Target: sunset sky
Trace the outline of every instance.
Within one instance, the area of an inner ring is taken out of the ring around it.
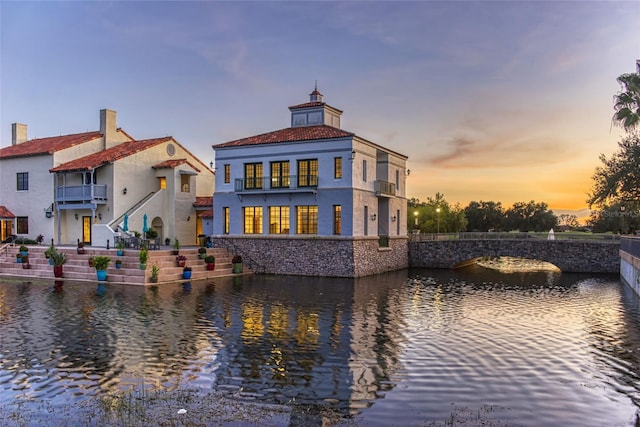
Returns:
[[[99,129],[99,109],[106,108],[118,111],[118,125],[138,139],[171,135],[208,164],[215,157],[211,145],[290,126],[288,106],[308,101],[316,81],[326,103],[343,110],[342,129],[409,156],[408,196],[424,200],[440,191],[449,202],[465,205],[471,200],[501,201],[506,208],[516,201],[546,201],[556,213],[584,208],[599,153],[612,154],[623,132],[611,124],[613,96],[619,89],[618,75],[635,71],[635,61],[640,58],[640,2],[508,2],[185,2],[101,2],[14,2],[0,0],[0,147],[11,144],[11,122],[27,123],[29,139]]]

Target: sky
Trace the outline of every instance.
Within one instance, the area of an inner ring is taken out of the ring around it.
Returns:
[[[617,76],[636,71],[635,61],[640,58],[640,2],[546,1],[295,2],[273,1],[235,2],[201,1],[0,1],[0,147],[11,145],[11,123],[28,124],[28,139],[99,130],[99,109],[117,110],[117,124],[137,140],[170,135],[207,164],[215,158],[212,145],[291,126],[289,106],[307,102],[316,83],[326,103],[343,111],[341,128],[408,156],[407,196],[425,201],[439,191],[449,203],[465,206],[471,201],[497,201],[506,208],[519,201],[546,202],[555,213],[588,214],[586,201],[600,154],[612,155],[624,131],[612,125],[613,97],[620,89]]]

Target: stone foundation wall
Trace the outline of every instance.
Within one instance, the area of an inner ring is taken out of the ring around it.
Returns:
[[[213,236],[212,240],[213,246],[225,248],[233,254],[240,254],[246,266],[257,273],[288,275],[339,277],[358,277],[407,268],[408,264],[408,246],[406,237],[389,238],[389,248],[379,248],[378,237],[355,238],[347,237],[319,237],[307,238],[295,236],[280,237],[276,236]]]

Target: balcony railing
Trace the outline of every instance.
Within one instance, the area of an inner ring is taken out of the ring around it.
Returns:
[[[396,188],[395,184],[387,181],[379,180],[374,181],[374,187],[376,196],[382,196],[390,197],[396,195]]]
[[[103,185],[89,184],[90,185],[67,186],[62,186],[56,187],[56,195],[55,199],[56,203],[85,203],[89,202],[96,203],[106,203],[107,199],[107,186]]]
[[[235,192],[260,192],[269,191],[271,192],[297,190],[316,189],[318,185],[318,175],[303,175],[299,176],[291,175],[292,176],[268,177],[244,178],[235,180]]]

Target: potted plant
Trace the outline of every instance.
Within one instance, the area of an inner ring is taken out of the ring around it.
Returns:
[[[152,283],[157,283],[158,281],[158,276],[160,268],[159,267],[156,263],[152,266],[151,273],[151,277],[150,279]]]
[[[43,241],[44,239],[44,236],[41,234],[39,234],[36,238],[35,240],[39,246]]]
[[[115,265],[116,269],[120,269],[122,264],[122,260],[118,259],[115,260]]]
[[[22,268],[25,269],[30,269],[30,267],[29,258],[26,256],[22,256]]]
[[[28,247],[24,245],[21,245],[19,249],[20,252],[23,258],[28,256]]]
[[[52,255],[55,251],[55,247],[52,243],[48,249],[44,251],[45,258],[48,259],[50,265],[54,265],[51,257]]]
[[[94,267],[94,258],[95,258],[94,256],[90,256],[88,259],[88,263],[89,267]]]
[[[176,262],[178,267],[184,267],[186,263],[186,256],[182,255],[178,255],[177,257],[176,255]]]
[[[183,279],[191,279],[192,271],[191,267],[185,266],[183,269]]]
[[[108,256],[99,255],[94,257],[94,266],[96,270],[98,280],[103,281],[107,280],[107,268],[111,260]]]
[[[242,263],[242,257],[239,255],[234,255],[232,259],[232,269],[233,273],[242,273],[243,268]]]
[[[22,258],[23,258],[22,254],[18,252],[16,255],[16,262],[18,263],[22,263]]]
[[[207,255],[204,260],[207,266],[207,270],[213,271],[215,268],[215,257],[212,255]]]
[[[157,238],[158,236],[158,234],[156,230],[152,228],[149,228],[146,234],[146,237],[149,239],[153,240]]]
[[[143,246],[140,250],[139,255],[140,269],[142,270],[146,270],[148,258],[149,257],[148,250],[146,246]]]
[[[170,244],[170,238],[165,238],[164,242],[165,244],[165,246],[169,246]]]
[[[63,277],[63,266],[67,261],[67,257],[66,253],[62,252],[58,252],[54,247],[50,255],[51,259],[53,263],[53,267],[54,277]]]
[[[178,239],[176,238],[174,242],[174,249],[173,254],[178,256],[180,248],[180,243]]]
[[[202,247],[201,246],[198,250],[198,254],[200,259],[204,259],[206,256],[206,248]]]
[[[124,254],[124,247],[125,249],[124,241],[121,239],[119,239],[117,245],[117,255],[119,256],[123,256]]]
[[[85,252],[84,246],[84,242],[80,242],[78,238],[77,249],[77,253],[80,254],[84,254]]]

